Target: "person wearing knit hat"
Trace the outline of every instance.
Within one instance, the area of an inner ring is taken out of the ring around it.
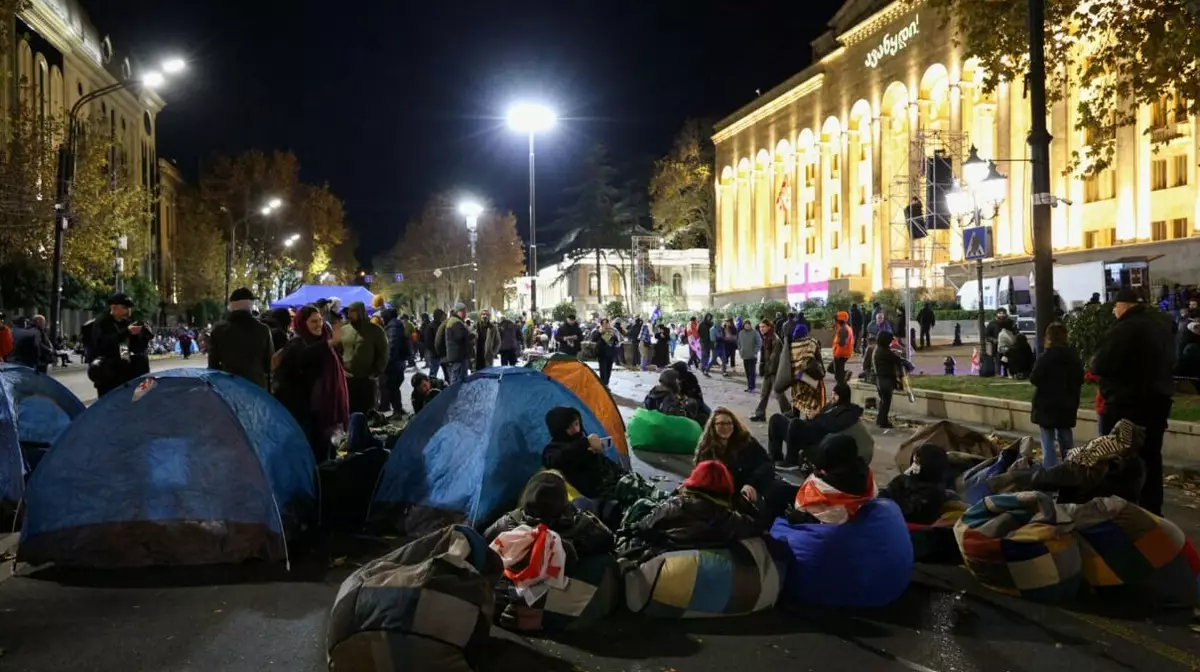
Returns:
[[[697,549],[727,548],[744,539],[758,536],[764,532],[752,518],[734,510],[730,503],[734,494],[732,477],[724,464],[715,459],[699,462],[675,493],[658,505],[633,526],[631,538],[621,556],[641,561],[667,551]]]
[[[872,472],[867,464],[859,457],[857,445],[851,437],[836,435],[825,438],[813,453],[814,471],[797,492],[793,510],[788,513],[788,521],[794,524],[814,523],[841,524],[851,521],[862,506],[876,497],[876,488]]]
[[[842,382],[847,380],[846,365],[854,353],[855,339],[855,334],[848,322],[849,314],[843,310],[836,314],[832,350],[834,361],[834,377],[836,382]]]
[[[821,343],[809,333],[808,324],[798,321],[792,328],[790,338],[784,345],[774,385],[775,392],[791,392],[791,405],[797,416],[806,419],[815,416],[825,405],[825,387],[824,380],[826,373],[823,361]]]

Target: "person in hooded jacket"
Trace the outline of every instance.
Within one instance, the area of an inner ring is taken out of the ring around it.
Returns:
[[[551,439],[542,454],[542,467],[559,472],[567,482],[586,498],[599,501],[610,498],[613,490],[623,474],[621,467],[604,456],[604,443],[596,434],[584,435],[580,411],[570,407],[554,407],[547,412],[545,420]]]
[[[489,544],[501,534],[523,525],[533,528],[543,524],[560,535],[567,557],[566,566],[567,570],[580,558],[607,554],[615,548],[614,534],[592,513],[580,510],[569,501],[568,484],[560,473],[553,471],[541,471],[526,484],[517,508],[507,513],[486,529],[484,537]]]
[[[275,372],[275,396],[293,416],[308,437],[318,464],[328,461],[331,451],[331,437],[336,430],[349,427],[349,406],[345,375],[340,358],[331,346],[329,333],[319,309],[310,305],[297,312],[293,324],[294,337],[281,352]]]
[[[900,509],[906,522],[924,525],[930,525],[937,521],[943,513],[946,503],[959,500],[955,491],[949,458],[945,449],[933,444],[923,444],[913,452],[908,469],[903,473],[895,477],[878,493],[878,497],[893,500]]]
[[[753,518],[737,511],[732,503],[735,493],[733,479],[727,467],[719,460],[706,460],[697,464],[675,493],[654,507],[629,530],[630,538],[623,541],[620,551],[623,558],[640,562],[668,551],[728,548],[742,540],[757,537],[762,533],[760,526]]]
[[[499,354],[501,366],[516,366],[518,362],[518,356],[521,351],[522,336],[520,327],[512,320],[506,316],[502,316],[498,327],[499,333]]]
[[[14,346],[12,330],[6,322],[6,315],[0,310],[0,361],[4,361],[12,353]]]
[[[442,355],[448,383],[453,384],[467,377],[469,373],[468,368],[474,352],[474,336],[465,322],[467,313],[465,303],[459,302],[454,305],[454,311],[439,328],[435,338],[437,352]]]
[[[395,309],[388,308],[381,311],[388,348],[387,364],[383,373],[379,380],[380,388],[380,397],[379,411],[384,412],[392,412],[397,416],[406,414],[402,402],[401,388],[407,363],[412,357],[411,352],[412,344],[406,332],[406,326]]]
[[[377,382],[388,366],[388,341],[384,330],[370,321],[364,302],[352,302],[347,311],[348,322],[343,326],[341,341],[349,401],[350,413],[368,413],[376,408]]]
[[[645,398],[643,404],[644,408],[665,414],[692,418],[694,420],[699,416],[697,403],[682,394],[678,372],[673,369],[667,369],[660,374],[658,384],[652,388]]]
[[[1031,406],[1031,421],[1040,427],[1043,459],[1043,466],[1054,467],[1074,447],[1073,430],[1076,424],[1084,378],[1084,366],[1081,359],[1068,342],[1068,332],[1063,324],[1056,322],[1048,326],[1045,337],[1046,349],[1035,362],[1029,377],[1030,381],[1035,388]]]
[[[702,374],[709,378],[711,369],[714,362],[714,348],[715,344],[712,335],[713,327],[714,329],[713,317],[711,313],[706,313],[703,318],[698,327],[698,335],[701,346],[701,370]]]
[[[581,350],[583,338],[582,330],[577,320],[577,316],[573,314],[567,316],[566,322],[559,326],[555,338],[558,343],[559,352],[574,356],[578,356]]]
[[[222,371],[246,378],[265,390],[270,390],[270,378],[275,347],[270,328],[252,316],[253,303],[256,298],[248,288],[237,288],[229,298],[229,312],[226,319],[213,326],[208,351],[208,368]]]
[[[608,318],[602,318],[599,325],[590,337],[595,346],[599,368],[599,377],[603,385],[607,387],[610,383],[613,366],[617,360],[621,345],[620,334],[611,326]]]
[[[476,325],[474,364],[474,370],[479,371],[493,366],[500,349],[500,333],[496,324],[491,319],[491,313],[487,310],[482,310],[479,315],[478,325]]]
[[[881,428],[894,428],[889,417],[892,400],[894,393],[898,388],[905,371],[910,371],[913,367],[907,360],[894,352],[891,348],[894,338],[892,333],[888,331],[883,331],[878,334],[876,345],[873,354],[873,368],[876,378],[877,391],[879,395],[879,401],[876,424]]]
[[[426,353],[427,370],[429,375],[433,377],[440,377],[444,380],[448,380],[448,373],[443,371],[442,358],[438,351],[436,337],[446,318],[445,312],[440,308],[434,310],[431,321],[426,326],[422,335],[423,343]]]
[[[856,352],[862,352],[866,343],[866,333],[865,335],[866,320],[863,312],[856,302],[850,306],[848,315],[849,319],[849,323],[853,331],[855,339]]]
[[[685,362],[678,361],[671,364],[668,368],[675,371],[678,375],[680,393],[686,398],[695,402],[696,406],[696,419],[698,424],[705,425],[712,411],[705,401],[703,391],[695,374],[691,372]]]
[[[791,524],[843,524],[852,520],[863,505],[876,497],[876,488],[872,471],[859,455],[857,445],[849,436],[835,435],[824,439],[812,453],[814,470],[797,492],[793,505],[785,516]]]

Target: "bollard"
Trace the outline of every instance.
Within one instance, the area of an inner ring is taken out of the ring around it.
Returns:
[[[951,356],[947,356],[944,361],[945,374],[951,376],[955,375],[956,360]]]
[[[961,325],[957,322],[954,329],[953,346],[959,346],[963,345],[961,338]]]

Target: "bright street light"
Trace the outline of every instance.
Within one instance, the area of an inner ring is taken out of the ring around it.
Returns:
[[[512,129],[525,133],[531,134],[548,130],[557,123],[557,115],[553,110],[546,106],[530,103],[520,103],[510,108],[507,115],[507,122]]]
[[[483,207],[476,201],[464,201],[459,206],[459,211],[466,219],[466,224],[469,234],[471,261],[471,277],[470,281],[471,291],[471,309],[476,311],[476,283],[477,263],[476,258],[477,236],[477,221],[479,216],[483,211]]]
[[[167,74],[176,74],[186,69],[186,62],[181,58],[174,57],[166,60],[162,63],[161,68],[162,71]]]
[[[459,213],[466,217],[467,221],[467,225],[469,229],[474,230],[477,225],[477,219],[484,209],[481,205],[473,201],[466,201],[459,205]]]
[[[267,206],[272,209],[276,209],[282,207],[283,201],[279,198],[273,198],[268,201]]]
[[[267,216],[271,214],[273,210],[270,206],[264,206],[260,211],[263,216]]]
[[[989,175],[988,162],[983,160],[979,155],[976,147],[973,144],[970,149],[968,158],[963,162],[962,167],[963,177],[966,184],[969,188],[973,189],[979,186]]]
[[[150,71],[143,74],[141,80],[144,85],[152,89],[160,86],[165,82],[165,78],[162,73],[155,71]]]

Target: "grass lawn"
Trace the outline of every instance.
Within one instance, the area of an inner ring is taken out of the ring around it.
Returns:
[[[977,376],[956,376],[934,375],[932,376],[913,376],[911,380],[914,388],[935,391],[973,395],[1030,402],[1035,388],[1027,381],[1023,381],[999,378],[981,378]],[[1177,394],[1174,398],[1170,419],[1189,422],[1200,422],[1200,396]],[[1093,409],[1096,390],[1096,386],[1092,384],[1084,384],[1081,394],[1081,408]]]

